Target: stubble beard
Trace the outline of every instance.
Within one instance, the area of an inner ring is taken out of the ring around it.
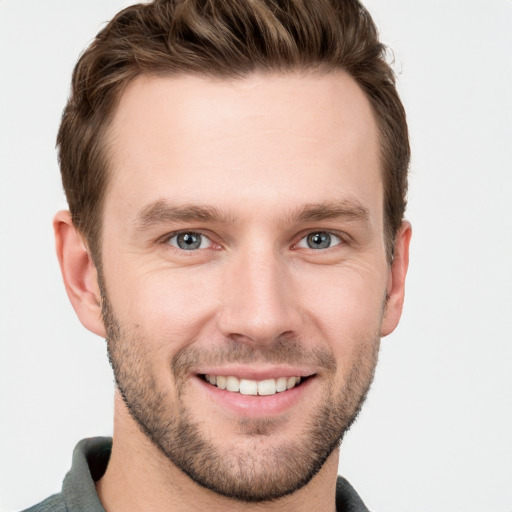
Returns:
[[[216,445],[216,440],[207,434],[199,421],[193,420],[187,407],[185,381],[188,368],[206,361],[235,361],[246,364],[258,361],[277,363],[315,360],[329,374],[336,375],[336,362],[333,355],[324,351],[306,352],[296,340],[279,340],[265,352],[257,351],[249,345],[226,339],[225,346],[213,353],[206,354],[193,347],[185,348],[174,356],[170,369],[176,382],[177,398],[172,404],[170,390],[162,389],[152,371],[143,336],[121,326],[115,317],[104,287],[102,286],[102,313],[107,335],[108,354],[118,389],[131,415],[141,430],[171,462],[198,484],[220,495],[244,502],[261,502],[275,500],[295,492],[307,484],[318,473],[329,456],[339,445],[343,437],[355,420],[364,402],[373,378],[378,356],[379,338],[376,334],[356,349],[352,367],[341,389],[335,390],[331,378],[323,401],[303,424],[300,434],[292,440],[278,443],[266,443],[266,437],[279,430],[279,420],[247,420],[239,422],[239,434],[254,441],[249,448],[241,449],[235,445],[222,449]]]

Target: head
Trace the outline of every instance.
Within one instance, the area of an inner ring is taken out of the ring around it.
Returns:
[[[228,0],[215,2],[160,0],[147,4],[138,4],[121,11],[99,34],[77,63],[73,74],[71,95],[64,111],[57,141],[63,183],[74,224],[84,236],[96,263],[100,265],[102,214],[104,201],[110,177],[108,131],[119,100],[127,85],[140,75],[164,76],[195,75],[227,79],[244,77],[256,71],[275,72],[314,70],[321,72],[344,71],[355,80],[370,102],[379,130],[381,166],[384,189],[385,230],[388,258],[392,257],[394,239],[402,221],[406,204],[407,176],[410,154],[405,114],[396,90],[394,74],[386,59],[386,47],[379,41],[377,30],[368,12],[357,0],[329,0],[288,2]]]
[[[359,411],[372,379],[381,337],[394,330],[401,313],[410,229],[403,218],[409,153],[404,113],[370,15],[356,2],[246,2],[231,0],[215,2],[162,1],[130,7],[116,16],[81,57],[74,74],[72,95],[65,111],[59,135],[60,162],[72,220],[56,219],[57,245],[68,293],[80,318],[89,329],[106,338],[122,405],[116,413],[135,424],[161,458],[202,486],[221,495],[247,501],[275,500],[305,486],[325,467],[335,468],[332,455]]]

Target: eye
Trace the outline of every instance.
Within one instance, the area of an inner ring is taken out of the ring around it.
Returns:
[[[300,240],[296,247],[314,249],[327,249],[334,246],[339,245],[342,241],[340,237],[331,233],[327,232],[314,232],[309,234]]]
[[[212,243],[206,236],[200,233],[192,232],[179,232],[168,238],[167,243],[172,246],[178,248],[182,250],[191,251],[201,249],[205,249],[211,247]]]

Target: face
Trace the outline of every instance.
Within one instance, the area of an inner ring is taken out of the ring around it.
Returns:
[[[383,196],[377,130],[370,105],[354,81],[344,73],[313,74],[254,75],[243,79],[219,81],[202,77],[138,78],[124,92],[111,128],[110,141],[112,170],[103,216],[101,288],[109,352],[119,390],[132,417],[163,454],[196,482],[221,494],[250,502],[283,496],[305,485],[322,467],[357,414],[372,379],[380,337],[390,331],[385,299],[390,277],[384,242]]]

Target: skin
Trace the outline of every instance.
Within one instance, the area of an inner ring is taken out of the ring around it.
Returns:
[[[186,415],[203,438],[228,462],[240,458],[255,462],[250,481],[261,479],[258,468],[278,471],[288,463],[283,446],[304,452],[310,441],[304,427],[314,421],[322,407],[344,403],[354,416],[373,375],[380,338],[394,331],[401,314],[411,228],[405,221],[397,235],[392,265],[385,258],[383,195],[377,128],[369,102],[351,77],[341,73],[252,75],[241,80],[218,80],[194,76],[137,78],[125,89],[110,129],[112,175],[103,212],[102,260],[103,298],[98,283],[98,273],[67,211],[58,213],[54,221],[59,258],[68,294],[82,323],[98,335],[111,338],[109,349],[125,371],[126,382],[142,374],[164,398],[164,418]],[[335,448],[315,476],[298,491],[271,502],[260,504],[233,500],[199,485],[185,474],[142,432],[117,391],[115,402],[114,445],[107,473],[96,485],[105,510],[333,510],[339,449]],[[299,372],[311,376],[289,404],[269,412],[255,405],[249,413],[231,404],[230,399],[214,400],[198,373],[244,374]],[[205,234],[204,245],[196,251],[181,251],[172,235],[181,231]],[[333,245],[325,249],[308,248],[306,235],[318,232],[333,233]],[[189,356],[189,363],[176,372],[170,369],[183,353]],[[215,218],[197,216],[198,206],[215,210]],[[235,345],[241,347],[239,362],[227,360]],[[102,319],[102,301],[111,316],[107,330]],[[323,354],[331,364],[323,365],[313,354]],[[359,378],[352,387],[354,368],[359,369]],[[151,405],[151,391],[144,403]],[[280,353],[276,346],[289,347]],[[177,218],[175,207],[183,208]]]

